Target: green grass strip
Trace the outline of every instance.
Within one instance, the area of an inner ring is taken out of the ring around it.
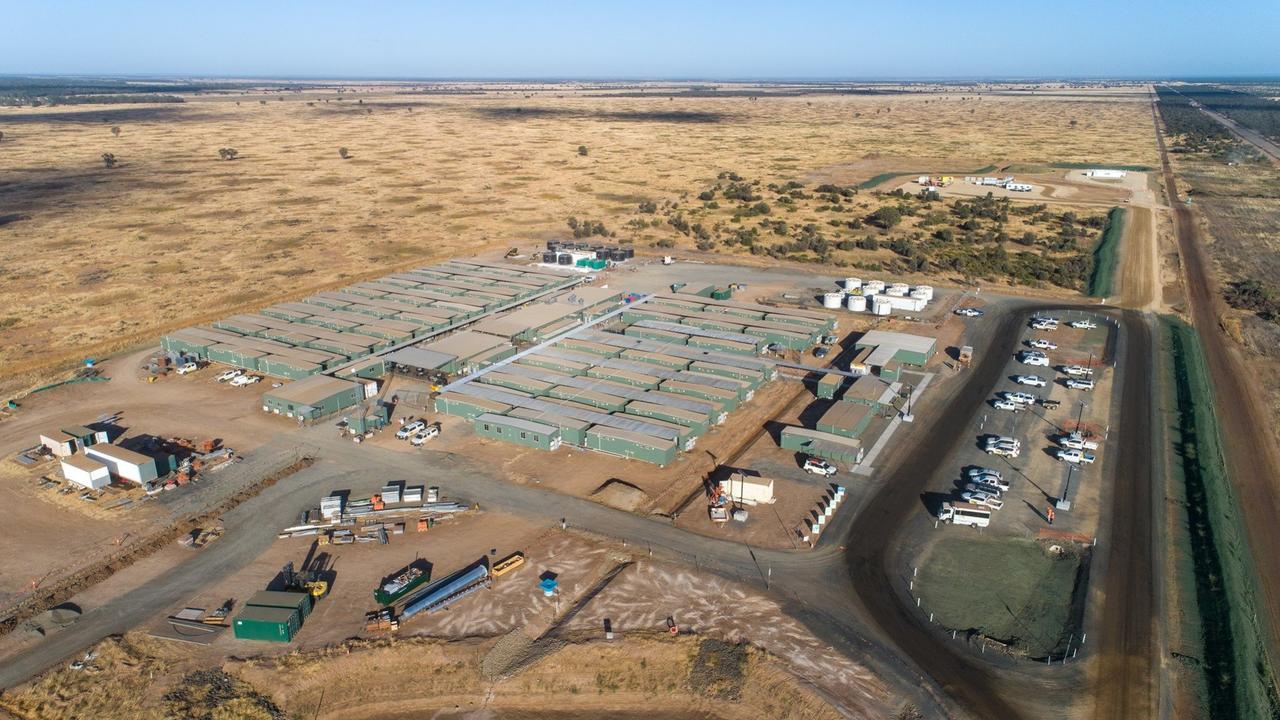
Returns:
[[[1196,330],[1170,315],[1160,319],[1171,362],[1177,409],[1175,451],[1181,466],[1186,495],[1185,509],[1190,547],[1178,551],[1190,552],[1195,572],[1196,609],[1201,627],[1201,657],[1199,663],[1207,690],[1206,703],[1209,717],[1254,720],[1280,717],[1280,703],[1259,627],[1255,621],[1256,605],[1251,559],[1225,465],[1208,373]]]
[[[1112,294],[1119,249],[1127,214],[1124,208],[1114,207],[1109,211],[1105,227],[1093,251],[1093,268],[1087,286],[1087,295],[1095,297],[1107,297]]]

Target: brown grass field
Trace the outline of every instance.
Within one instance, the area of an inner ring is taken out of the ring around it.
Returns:
[[[0,239],[8,250],[0,264],[0,386],[12,391],[59,366],[150,340],[165,330],[399,268],[512,245],[528,250],[543,239],[563,235],[570,214],[620,227],[639,202],[694,195],[727,169],[769,182],[837,175],[850,181],[889,171],[954,170],[1010,162],[1093,162],[1155,164],[1144,87],[1076,89],[916,88],[909,95],[774,94],[767,88],[722,86],[726,97],[672,96],[673,89],[469,86],[467,94],[415,94],[409,86],[369,86],[338,94],[325,90],[188,96],[185,103],[0,109]],[[218,149],[237,148],[239,159],[221,162]],[[105,169],[101,154],[114,154],[119,166]]]

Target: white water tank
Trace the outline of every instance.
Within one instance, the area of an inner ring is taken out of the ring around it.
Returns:
[[[890,315],[892,307],[890,300],[886,297],[877,296],[872,298],[871,309],[872,314],[882,316]]]
[[[873,280],[867,281],[862,285],[862,294],[866,296],[878,294],[883,292],[885,288],[885,283],[882,281]]]
[[[885,289],[885,294],[896,297],[905,297],[910,290],[910,286],[904,283],[894,283]]]
[[[846,300],[846,306],[849,311],[860,312],[865,312],[867,305],[867,297],[860,295],[849,295]]]
[[[837,292],[830,292],[823,295],[823,305],[825,308],[834,309],[840,308],[843,300],[843,293]]]
[[[843,287],[846,292],[854,291],[860,289],[862,285],[862,279],[850,277],[845,279]]]
[[[934,290],[932,286],[924,285],[914,287],[910,294],[911,297],[917,297],[929,301],[933,300],[934,294]]]

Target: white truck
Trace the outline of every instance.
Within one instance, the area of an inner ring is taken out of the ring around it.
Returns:
[[[1058,443],[1061,447],[1071,449],[1084,451],[1087,450],[1097,450],[1100,444],[1095,441],[1086,439],[1084,436],[1078,433],[1071,433],[1058,438]]]
[[[1068,326],[1077,329],[1096,329],[1097,325],[1093,321],[1086,319],[1071,321]]]
[[[1094,389],[1094,381],[1090,379],[1083,379],[1069,378],[1064,383],[1067,388],[1079,390],[1090,391]]]
[[[1093,369],[1085,366],[1077,365],[1066,365],[1061,368],[1062,372],[1073,377],[1087,377],[1093,375]]]
[[[1035,351],[1025,351],[1020,354],[1019,360],[1026,365],[1049,367],[1050,364],[1049,359],[1043,352]]]
[[[1082,464],[1092,464],[1096,461],[1096,457],[1092,454],[1080,450],[1063,448],[1057,451],[1057,458],[1061,461],[1079,465]]]
[[[938,520],[956,525],[964,525],[980,527],[987,527],[990,523],[992,512],[989,508],[966,502],[944,502],[940,508],[937,515]]]

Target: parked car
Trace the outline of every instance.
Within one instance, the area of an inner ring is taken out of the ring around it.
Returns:
[[[829,348],[825,346],[819,346],[814,349],[813,352],[814,357],[819,359],[824,358],[829,354]]]
[[[199,365],[194,362],[188,362],[177,368],[177,374],[182,375],[188,374],[196,371],[199,369]]]
[[[415,446],[420,446],[429,440],[439,436],[440,432],[440,427],[436,425],[432,425],[424,428],[415,434],[410,440],[411,444]]]
[[[224,371],[218,375],[216,377],[217,382],[221,383],[230,381],[244,374],[241,369],[233,368]]]
[[[997,474],[976,474],[968,476],[968,481],[997,488],[1001,492],[1009,490],[1010,484]]]
[[[1064,448],[1084,451],[1098,449],[1099,445],[1096,441],[1088,440],[1078,433],[1073,433],[1061,436],[1057,439],[1057,443]]]
[[[815,457],[807,457],[802,468],[809,473],[824,476],[831,476],[836,474],[837,470],[836,466],[829,462],[823,459]]]
[[[1022,385],[1037,387],[1047,387],[1047,382],[1043,377],[1036,375],[1018,375],[1014,377],[1015,382]]]
[[[1030,347],[1041,350],[1055,350],[1059,347],[1055,343],[1043,338],[1036,338],[1026,342]]]
[[[1028,365],[1037,366],[1049,367],[1050,363],[1048,358],[1044,353],[1037,351],[1024,351],[1019,358],[1021,362]]]
[[[1089,391],[1094,390],[1094,381],[1089,379],[1082,379],[1070,378],[1065,381],[1066,388]]]
[[[981,317],[985,312],[977,308],[963,307],[962,308],[958,308],[954,311],[956,315],[968,317]]]
[[[1092,368],[1078,365],[1069,365],[1061,367],[1061,370],[1066,374],[1073,376],[1091,376],[1094,372]]]
[[[1096,459],[1094,455],[1080,450],[1063,448],[1057,451],[1057,458],[1062,461],[1074,464],[1090,464],[1094,463]]]
[[[426,427],[426,423],[420,420],[417,420],[406,424],[397,431],[395,437],[402,440],[410,438]]]
[[[999,480],[1003,478],[1002,474],[997,469],[980,466],[970,466],[964,470],[966,477],[985,476],[993,477]]]
[[[1056,330],[1058,326],[1056,323],[1045,321],[1036,321],[1031,324],[1031,328],[1040,331],[1049,331]]]
[[[1093,321],[1086,319],[1082,319],[1080,320],[1075,320],[1068,323],[1070,327],[1077,329],[1094,329],[1098,326]]]
[[[260,382],[262,378],[259,376],[242,374],[233,378],[230,382],[231,386],[241,387]]]
[[[1000,499],[993,496],[988,493],[980,492],[964,491],[961,496],[964,500],[971,503],[984,506],[997,511],[1003,507],[1003,503]]]
[[[1019,412],[1024,406],[1006,399],[997,399],[992,402],[992,405],[995,409],[1014,412]]]
[[[1020,392],[1004,392],[1004,399],[1022,405],[1034,405],[1038,400],[1037,396],[1028,393]]]
[[[966,484],[965,489],[966,491],[978,493],[986,493],[996,497],[1000,497],[1001,493],[998,487],[978,482],[971,482]]]
[[[825,335],[821,340],[822,345],[833,345],[837,344],[839,340],[838,336],[834,335]]]
[[[781,344],[777,343],[771,343],[767,345],[766,350],[768,352],[776,354],[785,354],[785,348]]]

